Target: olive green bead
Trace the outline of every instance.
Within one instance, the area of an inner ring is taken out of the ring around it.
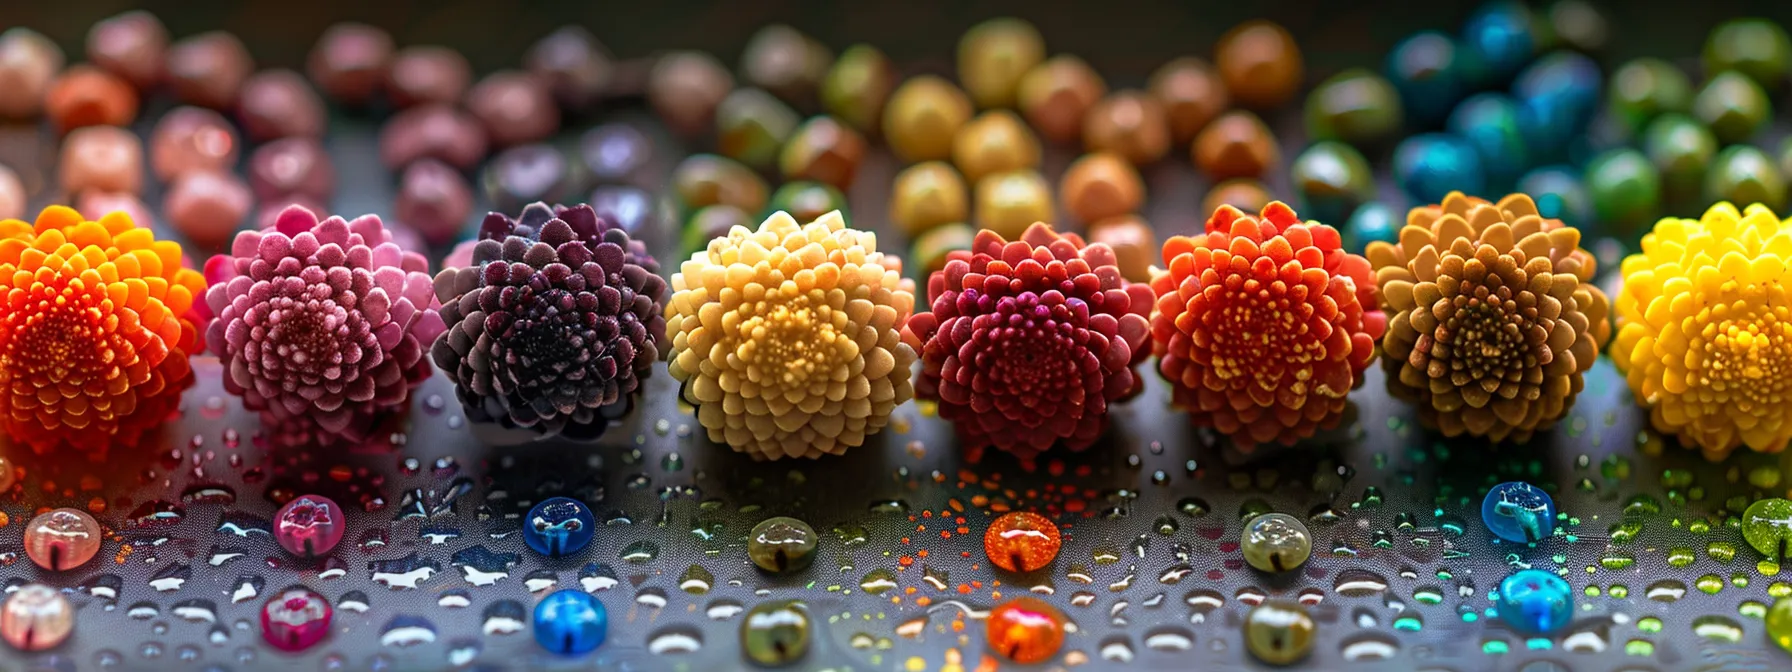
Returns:
[[[1693,113],[1696,118],[1710,127],[1718,140],[1726,144],[1745,142],[1763,128],[1771,116],[1771,104],[1766,93],[1759,84],[1738,72],[1726,71],[1716,75],[1698,92],[1693,104]]]
[[[810,648],[813,627],[806,605],[797,600],[773,600],[759,603],[747,611],[740,627],[740,639],[743,652],[747,658],[761,666],[778,667],[789,665],[803,659]]]
[[[1629,147],[1609,151],[1596,157],[1588,166],[1586,176],[1587,187],[1592,197],[1595,214],[1599,221],[1604,224],[1633,229],[1653,222],[1659,214],[1661,199],[1661,175],[1652,162],[1640,152]]]
[[[1792,66],[1792,42],[1784,29],[1772,21],[1751,18],[1732,20],[1718,26],[1708,35],[1703,54],[1703,64],[1707,75],[1728,71],[1740,72],[1768,89],[1780,90]]]
[[[1321,83],[1306,99],[1305,118],[1308,131],[1314,140],[1338,140],[1360,147],[1377,144],[1388,140],[1400,131],[1403,121],[1403,111],[1398,93],[1386,79],[1366,69],[1354,68],[1337,74]]]
[[[974,217],[977,224],[983,228],[991,230],[1011,241],[1019,239],[1028,227],[1037,222],[1050,222],[1054,220],[1054,202],[1050,186],[1038,172],[1028,169],[990,175],[977,183],[974,192]]]
[[[1741,531],[1745,541],[1766,559],[1778,562],[1786,561],[1792,548],[1792,502],[1782,498],[1770,497],[1758,500],[1750,504],[1743,513]]]
[[[747,551],[749,558],[755,565],[768,572],[779,573],[799,571],[808,567],[814,561],[818,540],[817,534],[811,526],[803,521],[787,517],[774,517],[762,521],[751,530],[748,536]]]
[[[848,48],[835,62],[823,80],[821,87],[821,100],[826,111],[857,129],[868,134],[877,132],[884,105],[896,83],[896,68],[883,52],[868,44],[859,44]]]
[[[1671,191],[1696,191],[1701,187],[1708,165],[1718,151],[1717,140],[1710,130],[1684,114],[1663,114],[1649,124],[1643,135],[1643,148],[1650,160],[1660,172],[1665,188]]]
[[[742,226],[750,229],[756,227],[757,222],[749,212],[732,205],[717,204],[704,207],[694,212],[685,224],[681,236],[681,247],[686,254],[707,248],[709,240],[726,235],[735,226]]]
[[[1360,152],[1348,145],[1335,141],[1321,141],[1308,148],[1295,158],[1290,170],[1292,183],[1302,205],[1300,213],[1308,218],[1329,223],[1339,223],[1353,212],[1357,206],[1374,198],[1376,193],[1373,173],[1370,164]]]
[[[908,236],[917,236],[943,224],[966,221],[968,217],[968,197],[965,182],[958,171],[944,161],[927,161],[906,168],[896,176],[890,195],[890,217]]]
[[[1310,653],[1314,643],[1316,624],[1304,605],[1294,601],[1273,599],[1264,601],[1251,609],[1244,621],[1244,636],[1246,647],[1253,656],[1266,663],[1277,665],[1286,665],[1300,661]]]
[[[1782,174],[1792,180],[1792,137],[1788,137],[1782,142],[1778,156],[1778,166]]]
[[[1788,653],[1792,653],[1792,597],[1783,597],[1776,600],[1769,609],[1764,619],[1764,628],[1769,640]]]
[[[830,185],[814,181],[799,181],[784,184],[772,196],[766,215],[779,211],[787,212],[799,222],[810,222],[829,212],[838,210],[842,212],[843,217],[848,214],[846,200],[842,192]]]
[[[1613,74],[1609,85],[1608,98],[1611,115],[1629,133],[1640,133],[1651,121],[1663,114],[1689,111],[1694,94],[1689,79],[1683,71],[1667,62],[1657,58],[1639,58],[1626,63]]]
[[[733,159],[711,154],[697,154],[687,158],[673,169],[672,186],[680,207],[687,213],[707,206],[721,204],[731,205],[748,212],[759,212],[765,207],[768,189],[763,179],[751,169]]]
[[[1782,211],[1786,201],[1787,189],[1785,177],[1766,154],[1754,146],[1738,145],[1721,150],[1708,168],[1705,184],[1705,197],[1709,202],[1728,201],[1742,208],[1754,203],[1763,203],[1776,212]]]
[[[1259,570],[1267,572],[1284,572],[1296,569],[1310,558],[1312,547],[1312,540],[1308,529],[1295,517],[1280,513],[1268,513],[1253,518],[1246,524],[1241,537],[1241,550],[1247,563]]]
[[[739,88],[730,93],[717,108],[717,146],[720,153],[754,167],[767,168],[775,164],[781,149],[800,121],[798,114],[785,103],[766,91],[754,88]]]
[[[912,243],[908,260],[916,265],[918,277],[924,281],[930,274],[943,269],[950,254],[955,251],[968,250],[974,242],[976,229],[962,222],[954,222],[933,227],[916,237]]]
[[[989,20],[974,26],[965,33],[958,44],[957,67],[960,81],[979,108],[1014,107],[1019,83],[1028,71],[1045,59],[1046,53],[1043,37],[1031,23],[1018,18],[1004,17]]]

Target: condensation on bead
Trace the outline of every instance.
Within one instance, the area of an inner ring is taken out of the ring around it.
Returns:
[[[566,589],[549,594],[538,604],[533,614],[533,631],[535,639],[545,650],[562,655],[576,655],[589,652],[602,645],[606,638],[608,621],[606,608],[596,598],[577,589]]]
[[[71,508],[59,508],[32,518],[25,529],[24,540],[25,551],[36,565],[52,571],[62,571],[83,565],[96,555],[99,549],[103,532],[98,522],[86,512]]]
[[[576,553],[588,546],[594,537],[595,527],[595,517],[589,508],[579,501],[563,497],[551,497],[535,505],[529,512],[524,522],[523,539],[530,548],[548,557],[559,557]]]
[[[41,584],[28,584],[14,591],[0,606],[0,635],[12,646],[23,651],[39,651],[55,647],[68,638],[74,626],[74,609],[68,599],[58,590]]]
[[[755,526],[748,535],[747,550],[750,561],[767,572],[780,573],[803,570],[812,563],[816,554],[817,534],[809,524],[797,519],[786,517],[774,517],[765,520]]]
[[[328,600],[318,593],[302,586],[294,586],[273,594],[263,607],[260,618],[263,637],[269,644],[286,651],[300,651],[315,645],[329,634],[333,611]]]
[[[1497,613],[1504,622],[1522,633],[1532,635],[1546,635],[1564,627],[1573,616],[1574,603],[1573,590],[1567,582],[1550,572],[1534,569],[1525,569],[1514,573],[1500,582],[1496,604]]]
[[[1264,662],[1279,665],[1287,665],[1305,658],[1311,651],[1317,626],[1305,606],[1298,602],[1283,600],[1267,600],[1252,608],[1245,618],[1244,633],[1246,647],[1252,655]]]
[[[274,538],[288,552],[301,557],[309,558],[328,554],[338,545],[345,531],[345,521],[342,509],[333,500],[317,495],[302,495],[289,502],[277,513],[274,530]]]
[[[1483,521],[1494,535],[1507,541],[1522,543],[1533,543],[1549,537],[1553,532],[1557,510],[1552,498],[1541,489],[1524,482],[1505,482],[1493,487],[1483,501],[1481,513]]]
[[[1286,572],[1298,568],[1307,561],[1311,553],[1311,537],[1305,525],[1292,516],[1280,513],[1269,513],[1255,517],[1246,524],[1241,540],[1241,550],[1247,563],[1259,570],[1269,572]]]
[[[1066,619],[1055,607],[1035,598],[1021,597],[993,608],[989,614],[986,626],[986,638],[991,649],[1016,662],[1026,664],[1041,662],[1052,659],[1063,645]]]
[[[1043,516],[1029,512],[1010,512],[991,522],[984,535],[984,550],[991,563],[1009,572],[1030,572],[1044,568],[1054,560],[1062,546],[1061,534],[1057,525]]]

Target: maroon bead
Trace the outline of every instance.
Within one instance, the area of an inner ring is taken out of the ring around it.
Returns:
[[[293,137],[274,141],[258,147],[251,156],[248,166],[248,178],[256,197],[264,201],[272,201],[284,196],[303,196],[320,201],[326,201],[333,193],[335,178],[332,161],[317,140],[311,138]],[[316,212],[328,210],[312,209]]]
[[[468,92],[464,106],[483,123],[493,144],[501,147],[528,143],[543,140],[558,130],[560,119],[559,111],[541,80],[530,74],[518,71],[500,71],[485,77]]]
[[[483,184],[487,196],[503,211],[519,210],[522,206],[536,201],[561,202],[571,189],[572,172],[566,158],[555,148],[546,144],[530,144],[507,149],[494,157],[484,169]]]
[[[167,75],[179,99],[185,103],[224,110],[233,109],[244,81],[253,73],[254,63],[244,44],[233,35],[219,30],[192,36],[176,42],[167,53]]]
[[[440,245],[455,239],[472,211],[472,193],[462,173],[447,165],[435,160],[421,160],[411,164],[403,172],[394,205],[398,221],[419,232],[429,244]]]
[[[152,167],[157,178],[165,182],[189,172],[230,172],[235,165],[240,145],[234,129],[224,117],[211,110],[191,106],[177,108],[164,115],[156,126],[151,139]]]
[[[335,100],[352,105],[365,104],[381,86],[394,52],[393,38],[386,31],[366,24],[345,22],[336,24],[326,29],[312,49],[307,60],[307,72],[312,81]]]
[[[258,142],[294,136],[321,137],[324,133],[327,117],[323,102],[305,79],[296,72],[285,69],[271,69],[255,74],[244,85],[239,103],[239,117],[248,136]]]
[[[547,84],[555,99],[568,110],[581,111],[590,109],[602,98],[609,83],[613,67],[610,55],[589,31],[579,26],[565,26],[537,41],[525,57],[525,67]]]
[[[75,208],[86,219],[96,221],[109,213],[116,211],[124,211],[138,227],[154,228],[155,217],[153,211],[137,195],[121,192],[110,192],[89,190],[80,194],[76,199]]]
[[[712,56],[702,52],[686,51],[671,53],[661,57],[654,65],[647,86],[648,101],[665,123],[675,132],[688,136],[698,135],[712,128],[715,110],[734,87],[734,81],[728,70]]]
[[[382,131],[381,144],[382,161],[390,168],[396,169],[422,158],[435,158],[461,169],[470,169],[484,157],[487,151],[487,141],[484,129],[475,117],[452,106],[443,104],[428,104],[409,109],[391,118]]]
[[[579,146],[579,155],[587,172],[600,182],[632,182],[638,179],[638,174],[650,159],[653,147],[652,142],[639,130],[630,124],[610,123],[598,126],[586,132],[581,138]]]
[[[41,34],[26,28],[12,28],[0,34],[0,116],[15,119],[30,119],[41,113],[48,90],[65,63],[63,53],[55,43]]]
[[[163,211],[169,223],[187,239],[202,248],[217,248],[223,246],[248,214],[254,202],[247,184],[233,175],[222,172],[199,171],[184,173],[173,183],[164,198]]]
[[[458,51],[438,46],[412,46],[397,51],[387,75],[386,84],[389,98],[395,106],[402,108],[428,103],[456,104],[464,95],[472,80],[471,65]]]
[[[157,17],[146,11],[134,9],[97,22],[88,32],[86,46],[87,57],[95,65],[122,77],[140,89],[147,89],[161,83],[169,36],[167,30]]]
[[[143,169],[143,150],[141,141],[134,133],[118,127],[106,126],[92,126],[73,130],[64,140],[59,161],[59,179],[63,189],[76,195],[90,189],[136,194],[141,192]]]

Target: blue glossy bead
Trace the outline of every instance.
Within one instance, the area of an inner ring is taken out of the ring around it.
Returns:
[[[1341,233],[1341,242],[1345,250],[1361,255],[1369,243],[1377,241],[1391,243],[1397,242],[1399,230],[1405,221],[1390,206],[1380,202],[1369,202],[1358,206],[1345,224]]]
[[[1565,224],[1583,229],[1583,235],[1590,233],[1594,224],[1592,198],[1581,178],[1579,171],[1565,164],[1541,167],[1531,171],[1518,180],[1516,191],[1531,195],[1543,217],[1562,220]]]
[[[1434,128],[1442,123],[1466,89],[1457,42],[1450,36],[1434,31],[1416,33],[1402,41],[1390,52],[1384,68],[1385,75],[1399,93],[1402,106],[1408,117],[1421,128]]]
[[[536,607],[533,614],[533,632],[536,640],[545,650],[562,655],[575,655],[587,653],[602,645],[606,638],[608,621],[606,608],[596,598],[578,589],[565,589],[548,594]]]
[[[1564,51],[1550,54],[1538,60],[1521,73],[1511,89],[1519,107],[1519,129],[1536,156],[1546,160],[1559,160],[1566,157],[1571,141],[1585,135],[1598,108],[1603,87],[1603,79],[1597,64],[1582,54]]]
[[[1504,86],[1533,57],[1538,43],[1531,12],[1521,3],[1511,0],[1501,0],[1480,6],[1464,23],[1461,44],[1467,78],[1472,87],[1481,88]]]
[[[1571,585],[1553,573],[1535,569],[1527,569],[1516,572],[1502,580],[1499,586],[1496,607],[1499,617],[1512,628],[1527,635],[1547,635],[1567,625],[1573,616],[1574,602]]]
[[[551,557],[556,557],[573,554],[585,548],[593,539],[595,528],[595,518],[590,509],[579,501],[563,497],[551,497],[537,504],[529,511],[523,526],[523,538],[526,544],[539,553]]]
[[[1507,482],[1494,486],[1489,492],[1482,503],[1482,519],[1488,529],[1501,539],[1514,542],[1535,542],[1549,537],[1553,532],[1557,511],[1556,506],[1551,497],[1541,489],[1524,482]]]
[[[1520,132],[1519,107],[1510,97],[1499,93],[1482,93],[1471,97],[1461,103],[1451,115],[1446,126],[1449,132],[1462,138],[1474,147],[1481,161],[1489,187],[1494,192],[1506,192],[1529,165],[1529,150]]]
[[[1440,203],[1449,192],[1456,191],[1478,195],[1486,191],[1486,180],[1478,153],[1469,143],[1453,135],[1434,133],[1410,137],[1400,143],[1395,150],[1393,172],[1397,184],[1414,200],[1424,204]]]

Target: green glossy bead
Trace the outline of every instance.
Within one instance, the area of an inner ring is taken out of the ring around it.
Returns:
[[[1296,517],[1280,513],[1269,513],[1255,517],[1246,524],[1241,537],[1241,550],[1247,563],[1258,570],[1278,573],[1294,570],[1306,562],[1311,555],[1312,541],[1308,530]]]
[[[764,90],[752,88],[739,88],[730,93],[716,110],[718,151],[722,154],[758,168],[769,168],[774,164],[783,145],[801,120],[796,112],[785,103]]]
[[[883,108],[896,83],[896,71],[890,60],[876,47],[866,44],[851,46],[839,56],[821,84],[821,100],[827,113],[868,134],[877,133]]]
[[[916,265],[917,278],[924,281],[932,272],[944,269],[948,256],[952,251],[968,250],[974,241],[976,229],[964,223],[949,223],[928,229],[913,240],[908,260]]]
[[[690,213],[707,206],[721,204],[731,205],[748,212],[759,212],[765,208],[767,196],[767,187],[764,180],[750,168],[730,158],[711,154],[698,154],[687,158],[674,168],[671,179],[673,192],[682,210]]]
[[[1792,544],[1792,501],[1780,498],[1765,498],[1752,503],[1743,514],[1742,533],[1746,541],[1767,559],[1784,562]]]
[[[840,210],[845,217],[847,207],[844,195],[837,189],[829,185],[813,181],[799,181],[785,184],[774,193],[766,215],[779,210],[790,213],[798,222],[808,223],[831,211]]]
[[[1290,168],[1292,182],[1301,204],[1300,213],[1307,218],[1333,224],[1348,216],[1362,203],[1375,197],[1375,184],[1371,166],[1359,151],[1341,142],[1333,141],[1322,141],[1312,145],[1297,156]]]
[[[759,603],[747,611],[740,627],[740,639],[744,655],[761,666],[778,667],[789,665],[804,658],[810,647],[812,627],[811,619],[804,603],[794,600],[773,600]]]
[[[1727,148],[1720,152],[1710,166],[1705,180],[1705,197],[1710,202],[1729,201],[1740,209],[1754,203],[1762,203],[1778,213],[1784,207],[1787,193],[1785,178],[1766,154],[1753,146],[1740,145]]]
[[[1271,599],[1253,607],[1246,617],[1244,625],[1244,636],[1246,647],[1258,660],[1275,665],[1288,665],[1299,661],[1309,655],[1314,643],[1316,624],[1304,605],[1294,601]]]
[[[1592,198],[1596,218],[1603,224],[1630,229],[1649,224],[1658,217],[1661,201],[1661,177],[1659,171],[1641,152],[1626,147],[1609,151],[1598,156],[1587,166],[1586,183]]]
[[[1720,141],[1727,144],[1745,142],[1763,128],[1771,116],[1771,104],[1766,93],[1759,84],[1738,72],[1727,71],[1716,75],[1698,92],[1693,104],[1693,113],[1696,118],[1710,127]]]
[[[1764,19],[1736,19],[1720,25],[1709,34],[1703,53],[1703,64],[1707,75],[1725,71],[1736,71],[1746,75],[1760,85],[1776,91],[1781,88],[1792,65],[1792,40],[1778,24]]]
[[[1788,137],[1782,142],[1778,156],[1778,166],[1783,176],[1787,176],[1792,180],[1792,137]]]
[[[1710,130],[1693,119],[1682,114],[1665,114],[1650,123],[1643,135],[1643,150],[1660,172],[1665,186],[1671,190],[1696,190],[1701,186],[1709,164],[1718,151],[1717,140]]]
[[[735,226],[742,226],[752,229],[758,224],[748,212],[731,205],[711,205],[697,210],[686,223],[681,234],[681,247],[686,254],[707,248],[709,240],[726,235]]]
[[[1693,92],[1689,79],[1683,71],[1664,60],[1653,58],[1640,58],[1625,63],[1612,76],[1608,92],[1609,108],[1612,115],[1629,133],[1639,133],[1655,118],[1665,113],[1687,111],[1692,106]]]
[[[1338,140],[1360,147],[1385,142],[1399,132],[1403,121],[1403,111],[1398,93],[1385,78],[1366,69],[1354,68],[1333,76],[1318,86],[1308,97],[1305,108],[1306,123],[1310,136],[1317,140]]]
[[[1764,628],[1770,640],[1789,653],[1792,653],[1792,597],[1784,597],[1776,600],[1769,610],[1764,620]]]
[[[818,538],[813,528],[805,522],[790,517],[774,517],[765,520],[753,527],[748,536],[747,551],[750,561],[767,572],[780,573],[799,571],[809,566],[815,558]]]

